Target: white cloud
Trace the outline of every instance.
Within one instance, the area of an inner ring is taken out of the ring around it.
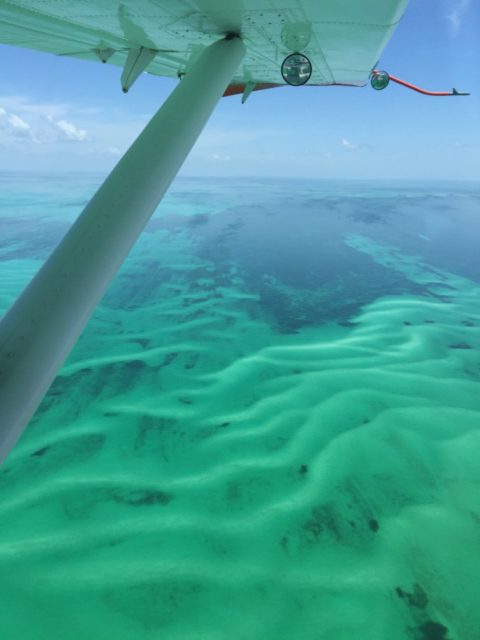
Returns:
[[[11,114],[11,115],[7,117],[9,123],[13,128],[23,132],[29,131],[31,126],[15,114]]]
[[[117,147],[113,147],[108,147],[104,149],[104,152],[115,156],[118,156],[122,154],[121,150]]]
[[[69,112],[72,110],[72,105],[65,103],[38,103],[32,102],[27,96],[13,95],[9,95],[7,96],[1,96],[0,101],[3,107],[9,111],[13,111],[21,113],[24,115],[39,116],[57,118],[62,118]]]
[[[147,118],[131,112],[131,106],[109,109],[91,107],[69,102],[56,103],[16,94],[5,95],[0,94],[0,165],[4,168],[16,168],[61,169],[68,168],[96,170],[104,170],[110,168],[130,145],[143,128]],[[218,146],[204,150],[202,157],[204,163],[207,154],[214,151],[225,152]]]
[[[355,145],[345,138],[341,140],[341,145],[345,148],[349,150],[352,150],[357,148],[357,145]]]
[[[350,151],[355,151],[365,149],[371,149],[370,145],[354,143],[345,138],[342,138],[340,142],[341,145],[345,150]]]
[[[90,144],[85,146],[82,150],[83,153],[92,155],[101,156],[121,156],[124,152],[119,148],[115,146],[111,146],[105,147]]]
[[[62,119],[62,120],[55,121],[53,118],[47,118],[59,131],[63,133],[66,140],[75,141],[81,142],[87,140],[87,133],[85,130],[77,128],[74,124],[68,121]]]
[[[449,24],[450,30],[451,35],[455,37],[458,35],[461,29],[464,17],[469,8],[471,4],[471,0],[453,0],[449,3],[450,7],[447,13],[446,17]]]
[[[0,124],[1,138],[0,142],[4,145],[15,144],[22,140],[30,140],[34,142],[38,142],[33,133],[30,124],[16,114],[10,113],[5,109],[0,107]]]
[[[457,141],[456,141],[448,145],[452,148],[460,151],[467,150],[478,150],[480,147],[479,145],[469,143],[465,143]]]
[[[218,153],[212,153],[207,156],[208,159],[221,162],[227,162],[231,160],[231,156]]]
[[[58,117],[61,113],[63,117],[69,113],[66,105],[40,104],[34,104],[24,97],[18,96],[5,96],[0,98],[0,124],[1,136],[0,141],[3,146],[17,146],[23,139],[22,146],[28,141],[45,146],[50,146],[68,142],[82,143],[90,138],[86,129],[73,123],[70,118]]]

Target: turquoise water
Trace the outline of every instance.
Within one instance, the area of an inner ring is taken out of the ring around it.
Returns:
[[[12,455],[0,471],[0,627],[2,640],[89,639],[284,640],[478,640],[480,439],[480,265],[478,257],[480,185],[464,183],[405,184],[289,181],[179,179],[139,240]],[[99,177],[2,175],[0,208],[0,311],[5,310],[60,239],[97,186]]]

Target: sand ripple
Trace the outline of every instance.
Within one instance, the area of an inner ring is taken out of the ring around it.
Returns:
[[[3,619],[7,640],[60,638],[177,639],[269,638],[403,640],[410,637],[476,640],[480,622],[477,607],[480,510],[478,506],[480,433],[479,362],[480,336],[479,291],[474,284],[446,273],[433,274],[419,261],[358,238],[349,238],[350,245],[416,280],[432,282],[432,297],[387,297],[367,306],[350,327],[328,326],[281,335],[249,311],[250,296],[237,286],[204,296],[178,285],[175,296],[168,295],[169,282],[142,308],[101,310],[62,372],[18,448],[0,473],[3,520],[0,536],[1,604],[11,615]],[[188,272],[192,266],[179,260],[178,268]]]

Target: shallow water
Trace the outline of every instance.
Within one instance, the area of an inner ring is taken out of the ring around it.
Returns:
[[[96,639],[269,640],[479,640],[480,468],[480,263],[478,259],[480,185],[461,183],[404,184],[288,181],[179,179],[139,240],[12,455],[0,471],[0,627],[2,640]],[[3,176],[0,214],[0,312],[6,309],[68,228],[99,182],[97,176]]]

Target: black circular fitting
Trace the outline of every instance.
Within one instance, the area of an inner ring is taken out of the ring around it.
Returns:
[[[281,72],[283,80],[288,84],[294,86],[300,86],[306,84],[309,80],[312,74],[312,65],[309,59],[303,54],[298,52],[289,55],[284,60],[281,67]]]

